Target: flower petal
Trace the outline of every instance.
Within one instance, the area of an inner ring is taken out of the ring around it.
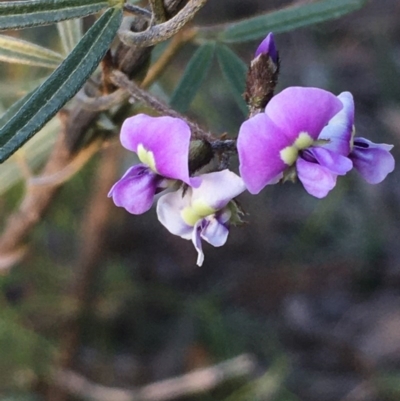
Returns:
[[[336,114],[329,122],[327,126],[322,131],[318,138],[319,139],[324,139],[329,140],[329,143],[325,144],[323,148],[329,149],[346,157],[350,152],[350,146],[354,122],[354,102],[352,94],[349,92],[343,92],[337,98],[343,103],[343,109]]]
[[[261,54],[267,54],[271,57],[272,61],[276,64],[278,60],[278,54],[277,52],[273,34],[272,32],[267,35],[267,36],[260,44],[257,49],[255,53],[255,57],[257,57]]]
[[[116,206],[123,207],[130,213],[135,214],[141,214],[149,210],[153,203],[154,196],[158,187],[162,180],[162,178],[154,173],[146,166],[142,164],[138,164],[129,168],[120,180],[116,182],[109,192],[108,197],[112,197]]]
[[[323,198],[333,189],[336,184],[336,180],[337,176],[329,171],[327,168],[315,163],[307,161],[300,157],[297,161],[296,165],[298,177],[301,182],[308,193],[318,198]]]
[[[294,87],[289,87],[272,98],[266,107],[265,112],[271,119],[282,131],[292,144],[298,137],[300,133],[305,132],[313,139],[317,139],[325,125],[328,124],[329,120],[339,112],[343,107],[341,101],[330,92],[316,88]]]
[[[203,220],[199,220],[194,227],[192,234],[192,242],[195,248],[198,253],[197,264],[198,266],[202,266],[202,265],[204,261],[204,254],[202,249],[201,236],[201,232],[204,222]]]
[[[190,197],[192,189],[190,187],[184,197],[182,190],[162,195],[158,201],[157,206],[157,213],[158,219],[172,234],[177,235],[185,239],[191,239],[193,228],[185,223],[181,215],[181,211],[190,204]]]
[[[200,204],[212,209],[215,211],[222,209],[235,197],[245,191],[246,187],[242,179],[234,173],[226,169],[221,171],[200,175],[201,180],[201,184],[199,188],[193,188],[192,193],[192,199],[191,201],[192,205]]]
[[[376,144],[364,138],[354,138],[354,147],[349,157],[352,159],[354,166],[366,181],[371,184],[377,184],[383,181],[389,173],[393,172],[395,165],[395,161],[389,150],[394,146],[385,144]]]
[[[282,159],[279,152],[291,144],[284,134],[271,120],[266,114],[261,113],[247,120],[241,125],[237,142],[237,146],[240,163],[239,170],[249,192],[253,194],[257,194],[277,176],[283,172],[287,166]]]
[[[226,225],[222,224],[215,216],[210,216],[205,219],[206,223],[200,233],[202,239],[206,240],[209,243],[215,247],[219,247],[225,244],[228,238],[229,230]]]
[[[137,153],[140,144],[146,152],[151,152],[157,172],[161,175],[168,178],[181,180],[190,185],[192,180],[189,178],[188,159],[191,132],[189,127],[186,122],[180,119],[167,116],[159,117],[153,117],[143,114],[139,114],[125,120],[121,128],[121,142],[124,147]]]
[[[322,166],[328,169],[331,173],[339,175],[344,175],[352,169],[353,165],[352,161],[347,157],[325,148],[325,147],[313,147],[305,151],[304,154],[311,153],[317,162]]]

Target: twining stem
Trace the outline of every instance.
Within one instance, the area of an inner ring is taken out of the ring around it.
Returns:
[[[153,16],[153,19],[151,25],[158,24],[162,23],[166,21],[165,8],[164,10],[163,0],[149,0],[149,1]]]
[[[192,28],[183,30],[173,37],[173,38],[165,50],[159,58],[150,68],[140,86],[142,88],[149,88],[162,74],[167,66],[182,46],[193,39],[196,35],[197,30]],[[80,90],[76,96],[76,99],[82,103],[82,107],[86,110],[95,111],[105,111],[115,106],[117,106],[124,103],[131,95],[122,87],[111,93],[106,95],[93,97],[87,95],[84,88]]]
[[[145,47],[153,46],[170,38],[180,31],[185,24],[190,21],[201,8],[206,4],[207,0],[189,0],[185,7],[174,16],[174,17],[167,21],[158,25],[150,26],[147,30],[139,32],[133,32],[129,30],[122,29],[118,34],[121,41],[128,46]]]
[[[143,8],[127,3],[125,3],[123,8],[126,12],[143,17],[148,20],[151,20],[152,16],[152,13],[149,11]]]

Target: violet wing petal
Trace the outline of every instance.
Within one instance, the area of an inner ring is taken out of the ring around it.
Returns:
[[[232,199],[246,190],[243,180],[236,174],[226,169],[221,171],[200,175],[201,180],[201,184],[199,188],[193,188],[192,193],[192,203],[200,201],[215,210],[219,210],[226,206]]]
[[[141,214],[147,211],[151,208],[158,185],[161,182],[162,178],[151,171],[148,167],[141,164],[130,167],[122,178],[114,184],[107,197],[112,197],[116,206],[123,207],[130,213],[135,214]]]
[[[215,216],[210,216],[205,220],[207,221],[204,227],[201,231],[201,238],[205,240],[212,245],[216,247],[219,247],[225,244],[228,238],[229,230],[226,225],[222,224],[218,220]]]
[[[188,125],[181,119],[167,116],[159,117],[153,117],[143,114],[139,114],[125,120],[121,128],[121,142],[124,147],[136,153],[140,144],[148,151],[152,152],[154,157],[156,170],[159,174],[165,177],[173,179],[178,179],[190,185],[191,181],[189,177],[188,160],[189,149],[191,133]]]
[[[242,178],[249,192],[253,194],[257,194],[277,176],[283,172],[287,166],[280,157],[280,151],[291,144],[283,133],[271,120],[266,114],[260,113],[244,122],[240,128],[237,143],[238,154],[240,163],[239,170]]]
[[[343,107],[341,101],[330,92],[316,88],[294,87],[289,87],[272,98],[266,107],[265,112],[271,119],[282,131],[292,144],[295,141],[301,132],[307,132],[313,139],[317,139],[325,125],[328,124],[329,120],[339,112]]]
[[[349,92],[343,92],[337,98],[343,103],[343,109],[336,114],[323,129],[318,139],[322,139],[329,140],[329,143],[325,144],[323,148],[329,149],[346,157],[350,152],[350,146],[354,122],[354,102],[352,94]]]
[[[301,182],[308,193],[318,198],[323,198],[333,189],[336,184],[336,180],[337,176],[329,171],[328,169],[316,163],[311,162],[307,161],[300,157],[298,159],[296,164],[298,177]]]
[[[274,36],[272,32],[267,35],[267,36],[260,44],[257,49],[255,53],[255,57],[257,57],[261,54],[267,54],[271,57],[272,61],[276,64],[278,60],[278,55],[274,39]]]
[[[193,228],[185,223],[181,216],[181,211],[190,204],[190,194],[186,193],[183,197],[183,191],[179,189],[179,191],[168,193],[160,197],[157,204],[157,212],[158,220],[166,227],[168,231],[175,235],[179,236],[185,239],[191,239]],[[190,187],[187,192],[191,191]]]
[[[352,161],[347,157],[343,156],[323,147],[313,147],[304,152],[310,152],[314,157],[317,162],[322,166],[328,169],[331,173],[339,175],[344,175],[352,169],[353,165]]]
[[[354,146],[350,156],[356,169],[369,184],[377,184],[383,181],[389,173],[393,172],[395,165],[395,161],[389,150],[394,146],[385,144],[376,144],[363,138],[355,138],[354,142]]]

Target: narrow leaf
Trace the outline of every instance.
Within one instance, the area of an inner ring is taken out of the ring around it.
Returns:
[[[13,104],[0,116],[0,129],[17,113],[24,103],[26,103],[33,94],[35,92],[33,91],[18,100]]]
[[[235,100],[244,115],[248,115],[248,108],[242,96],[245,90],[245,82],[247,70],[247,66],[234,52],[224,45],[219,45],[217,49],[217,56],[220,67],[224,77],[231,90]]]
[[[365,5],[367,0],[322,0],[317,2],[292,6],[269,13],[251,18],[225,26],[219,37],[221,41],[233,43],[234,42],[240,42],[262,38],[266,36],[268,32],[279,32],[290,31],[302,27],[341,17],[342,16],[358,9]]]
[[[65,54],[69,54],[71,52],[81,39],[83,35],[82,24],[82,19],[74,19],[72,20],[62,21],[57,24],[57,28],[61,41],[63,49]]]
[[[63,57],[59,54],[50,50],[29,42],[16,38],[3,35],[0,35],[0,61],[8,62],[10,63],[25,64],[50,68],[55,68],[63,61]]]
[[[182,113],[186,112],[204,80],[209,72],[213,58],[215,46],[215,42],[208,42],[198,48],[189,62],[181,79],[174,91],[171,97],[170,104],[174,109]]]
[[[4,161],[37,132],[71,97],[75,95],[95,69],[104,56],[116,34],[121,22],[122,14],[122,9],[109,9],[102,16],[88,31],[73,51],[65,60],[35,92],[28,99],[10,121],[5,124],[0,130],[0,146],[4,146],[0,150],[0,163]]]
[[[8,1],[0,3],[0,30],[25,28],[26,27],[49,24],[64,20],[82,17],[95,13],[109,6],[110,1],[104,0],[23,0],[21,1]]]

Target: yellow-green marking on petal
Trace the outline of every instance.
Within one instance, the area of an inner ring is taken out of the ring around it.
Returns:
[[[307,148],[311,146],[312,145],[314,140],[313,139],[307,132],[300,132],[300,133],[297,139],[295,140],[294,145],[298,150],[302,150]]]
[[[204,201],[200,200],[196,200],[192,205],[185,208],[181,211],[181,216],[185,223],[190,226],[194,226],[197,222],[199,220],[210,215],[215,213],[216,210],[207,205]]]
[[[141,162],[149,167],[154,173],[158,174],[158,172],[156,168],[156,165],[154,156],[153,152],[146,150],[144,146],[140,143],[137,148],[137,153],[139,158]]]
[[[217,211],[211,207],[204,202],[203,200],[199,199],[192,203],[192,207],[193,209],[199,216],[204,217],[215,213]]]
[[[300,132],[298,136],[293,145],[286,147],[280,151],[280,156],[282,161],[286,164],[290,166],[294,164],[297,159],[299,151],[307,148],[311,146],[314,141],[312,137],[306,132]]]
[[[282,161],[286,164],[290,166],[295,162],[298,156],[298,149],[294,146],[287,146],[287,147],[281,150],[280,153],[280,157]]]

